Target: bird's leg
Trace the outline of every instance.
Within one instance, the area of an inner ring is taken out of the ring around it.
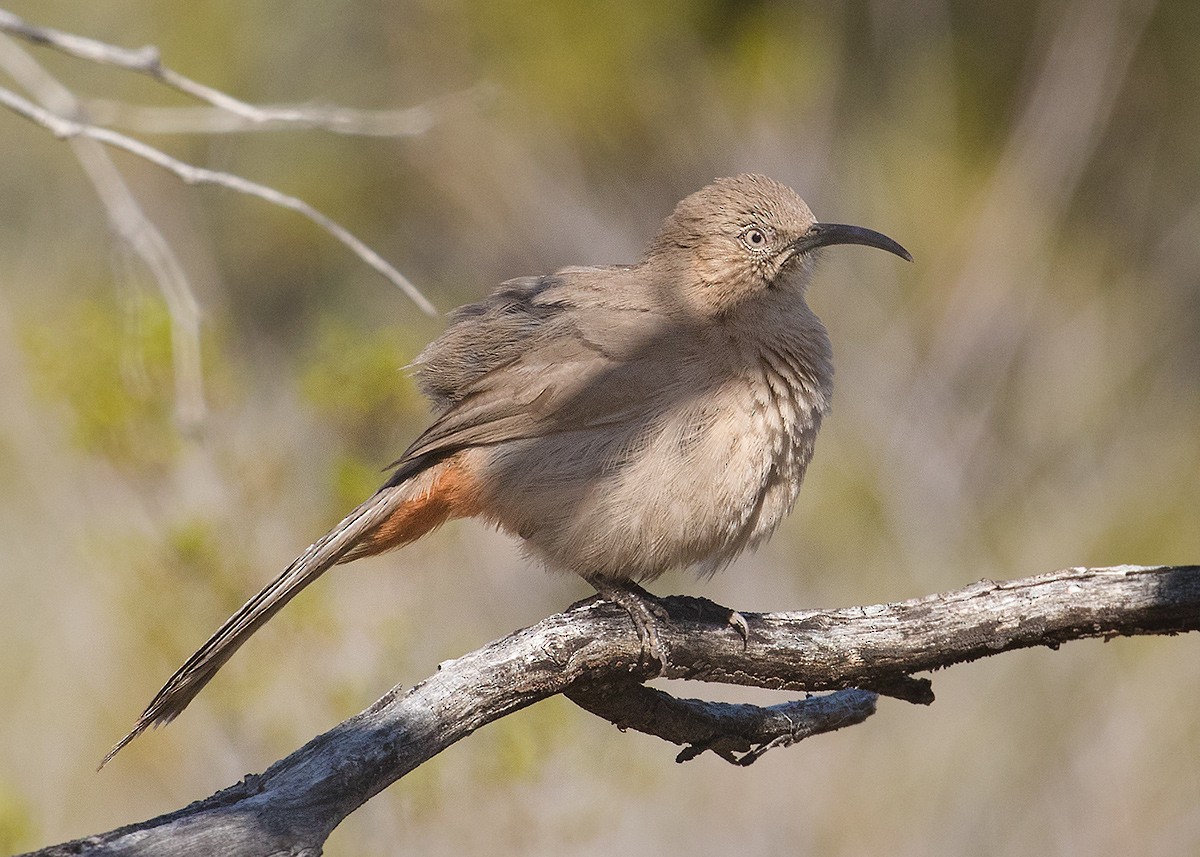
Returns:
[[[596,577],[589,577],[588,581],[604,599],[622,607],[629,615],[637,632],[642,649],[641,662],[654,668],[661,674],[664,663],[656,629],[656,622],[669,620],[669,614],[656,597],[631,580]]]

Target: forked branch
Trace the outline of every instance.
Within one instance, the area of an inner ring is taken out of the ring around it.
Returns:
[[[184,162],[139,139],[102,125],[119,123],[137,133],[208,134],[289,129],[314,129],[346,135],[401,137],[420,135],[455,109],[479,104],[492,95],[493,87],[481,85],[403,110],[361,110],[336,106],[250,104],[185,76],[164,64],[156,47],[126,48],[27,22],[8,10],[0,9],[0,71],[28,95],[0,86],[0,106],[68,141],[99,197],[115,233],[152,274],[170,313],[176,378],[176,410],[182,424],[191,428],[203,422],[205,407],[200,352],[200,309],[185,271],[165,237],[144,211],[108,150],[118,149],[165,169],[187,184],[215,185],[258,198],[300,214],[339,241],[365,263],[402,290],[427,314],[435,315],[435,308],[400,271],[339,223],[301,199],[237,175]],[[17,39],[89,62],[144,75],[203,104],[199,106],[165,107],[130,105],[109,100],[91,101],[80,98],[17,43]]]

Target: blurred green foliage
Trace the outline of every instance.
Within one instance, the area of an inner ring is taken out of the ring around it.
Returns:
[[[19,789],[15,788],[4,781],[0,779],[0,851],[7,853],[15,853],[19,847],[24,847],[32,843],[35,830],[34,813]]]
[[[744,120],[763,106],[762,97],[780,77],[801,92],[820,79],[823,65],[833,61],[836,34],[829,29],[825,14],[803,10],[798,4],[704,0],[645,4],[629,0],[592,4],[558,4],[529,1],[512,4],[471,3],[463,18],[478,60],[523,102],[538,105],[538,119],[569,131],[577,143],[613,155],[627,155],[631,147],[662,131],[672,120],[706,108],[708,99],[718,96]]]
[[[73,438],[85,452],[102,456],[114,463],[134,470],[155,471],[167,467],[180,446],[179,434],[172,419],[174,400],[171,322],[163,301],[146,297],[121,307],[111,300],[83,299],[64,301],[51,316],[24,324],[21,333],[32,372],[32,382],[46,400],[64,404],[70,411]]]
[[[247,567],[245,555],[238,547],[245,537],[230,528],[229,522],[216,517],[181,517],[166,524],[164,530],[151,537],[113,533],[94,533],[90,545],[95,556],[124,571],[107,585],[115,594],[115,610],[129,628],[137,628],[140,643],[158,662],[157,669],[161,670],[171,662],[187,657],[197,642],[190,626],[179,622],[177,611],[206,618],[210,622],[218,622],[245,600],[244,583],[255,576],[255,569]],[[172,604],[172,609],[162,610],[163,604]]]
[[[320,326],[306,367],[302,369],[301,384],[305,398],[350,441],[365,452],[380,453],[395,448],[383,446],[379,436],[390,435],[395,424],[415,421],[427,414],[427,406],[403,371],[422,347],[404,327],[391,326],[368,332],[353,327],[344,320],[326,318]]]
[[[809,298],[834,338],[839,387],[796,513],[768,546],[707,583],[676,574],[656,583],[752,610],[873,602],[1083,563],[1197,562],[1200,539],[1200,3],[1132,0],[669,2],[239,3],[205,0],[176,9],[135,0],[98,4],[22,0],[10,8],[28,19],[125,46],[159,45],[167,65],[249,101],[429,108],[431,128],[411,138],[360,138],[318,132],[133,134],[181,158],[267,182],[317,205],[397,265],[445,311],[507,279],[577,263],[630,262],[677,199],[719,174],[761,170],[795,186],[821,217],[878,227],[911,248],[917,263],[905,268],[850,251],[829,255]],[[102,208],[66,145],[5,113],[0,181],[0,537],[0,770],[0,850],[41,845],[172,809],[267,763],[387,689],[587,594],[581,582],[541,574],[509,541],[472,524],[454,525],[388,557],[337,570],[290,605],[169,730],[144,737],[96,779],[90,769],[165,676],[224,616],[385,478],[381,471],[420,431],[429,412],[404,369],[441,328],[326,235],[293,214],[234,194],[187,186],[129,157],[115,158],[135,197],[178,254],[203,312],[208,421],[191,434],[176,426],[170,315],[135,265],[97,265],[115,255]],[[866,727],[767,757],[748,772],[670,764],[671,750],[597,724],[559,699],[486,728],[374,800],[336,832],[328,853],[681,853],[1104,854],[1197,852],[1195,744],[1196,641],[1183,638],[1067,647],[1053,655],[1007,655],[938,676],[939,705],[917,712],[889,705]],[[80,95],[172,106],[187,100],[130,74],[31,48],[33,57]],[[484,83],[490,96],[450,97]]]
[[[339,434],[343,451],[334,456],[332,480],[336,504],[343,509],[351,507],[370,495],[384,480],[382,467],[397,457],[405,442],[400,429],[411,429],[428,415],[428,407],[402,369],[419,351],[420,345],[406,328],[391,326],[365,332],[341,320],[326,318],[319,327],[299,381],[304,398]]]
[[[533,780],[538,777],[547,760],[562,742],[572,740],[573,706],[564,699],[556,697],[539,703],[529,708],[525,717],[517,718],[506,718],[491,725],[483,739],[491,746],[486,761],[478,773],[484,782],[491,781],[498,787],[508,783]]]

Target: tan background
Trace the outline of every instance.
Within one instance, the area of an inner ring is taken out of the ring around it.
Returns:
[[[9,6],[29,19],[123,45],[157,44],[178,70],[253,102],[313,101],[375,108],[437,103],[435,127],[412,139],[366,139],[314,133],[145,137],[185,160],[235,171],[302,197],[359,233],[447,310],[506,278],[575,263],[630,262],[676,200],[717,175],[759,170],[797,187],[820,218],[873,226],[905,243],[916,264],[849,247],[830,252],[810,298],[835,340],[838,392],[797,511],[768,547],[708,583],[674,574],[653,588],[704,595],[750,611],[886,601],[1075,564],[1200,562],[1200,5],[1188,2],[833,3],[229,2],[26,2]],[[190,435],[174,423],[167,316],[151,278],[109,238],[103,212],[65,144],[6,112],[0,130],[0,853],[87,834],[179,807],[269,763],[400,683],[416,683],[439,663],[584,597],[584,583],[531,568],[512,542],[472,523],[455,524],[404,552],[334,573],[285,609],[169,729],[144,736],[98,776],[92,768],[174,667],[230,612],[369,489],[427,417],[410,381],[398,371],[440,327],[325,235],[295,216],[223,191],[186,188],[159,170],[118,156],[139,199],[178,251],[202,306],[208,420]],[[556,699],[482,730],[383,794],[334,832],[327,853],[993,855],[1188,855],[1200,852],[1200,637],[1069,644],[1062,651],[1014,653],[935,676],[938,704],[924,710],[887,700],[869,724],[734,768],[712,757],[676,766],[671,746],[617,730]],[[182,105],[150,83],[39,50],[34,54],[80,94]],[[496,93],[485,101],[437,100],[483,82]]]

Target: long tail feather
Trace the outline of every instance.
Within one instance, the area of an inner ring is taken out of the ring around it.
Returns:
[[[438,483],[450,474],[444,463],[424,472],[399,484],[391,482],[353,511],[332,530],[312,545],[277,577],[237,611],[174,673],[138,718],[130,732],[113,747],[100,763],[100,769],[130,742],[149,727],[168,723],[180,713],[248,638],[305,587],[334,565],[394,547],[412,540],[443,521],[454,512],[452,497],[439,496]]]

